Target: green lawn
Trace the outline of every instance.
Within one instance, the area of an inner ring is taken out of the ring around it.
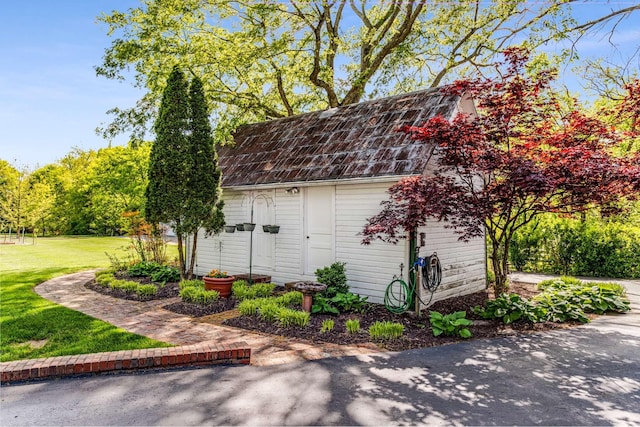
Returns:
[[[129,242],[127,238],[98,237],[59,237],[55,238],[39,238],[34,246],[28,238],[26,245],[0,245],[0,361],[133,349],[170,346],[167,344],[130,333],[107,323],[43,299],[32,290],[34,286],[55,276],[100,267],[109,267],[109,261],[104,252],[126,258],[124,248]],[[44,346],[37,348],[37,344],[29,341],[40,341]]]

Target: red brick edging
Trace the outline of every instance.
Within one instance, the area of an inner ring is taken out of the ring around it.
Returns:
[[[202,343],[183,346],[120,351],[22,360],[0,363],[0,383],[76,375],[140,369],[214,365],[219,364],[250,364],[251,350],[246,343],[241,342],[228,345]]]

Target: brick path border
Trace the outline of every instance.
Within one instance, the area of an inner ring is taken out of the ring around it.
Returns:
[[[228,345],[204,343],[182,346],[118,351],[89,354],[20,360],[0,363],[0,383],[5,383],[50,378],[57,378],[76,375],[82,375],[108,372],[158,368],[174,368],[190,366],[205,366],[221,364],[250,364],[251,350],[245,342],[240,342]]]

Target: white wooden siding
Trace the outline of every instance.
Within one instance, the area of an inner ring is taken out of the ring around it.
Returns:
[[[404,279],[407,279],[408,247],[406,240],[401,240],[396,246],[378,241],[366,246],[361,244],[361,232],[366,220],[380,211],[380,202],[387,199],[387,190],[392,182],[378,182],[366,184],[344,184],[335,186],[335,227],[336,261],[345,262],[350,287],[353,292],[369,297],[370,302],[382,303],[385,291],[394,274],[399,274],[399,264],[405,264]],[[418,231],[426,233],[426,246],[421,248],[420,256],[427,256],[434,252],[438,253],[443,272],[443,281],[431,302],[454,296],[475,292],[485,287],[485,259],[484,238],[474,239],[468,243],[460,242],[457,235],[439,223],[433,222]],[[268,237],[275,240],[273,269],[253,266],[253,274],[270,274],[274,282],[280,284],[300,280],[314,280],[315,276],[303,274],[304,251],[303,190],[295,193],[278,189],[268,191],[274,202],[275,224],[280,225],[280,232]],[[249,244],[250,232],[223,233],[209,238],[199,237],[196,274],[205,274],[213,268],[219,268],[232,274],[249,273]],[[250,212],[250,200],[257,192],[224,191],[225,217],[228,225],[248,221]],[[262,233],[261,224],[257,224],[255,233]]]
[[[396,245],[389,244],[378,241],[366,246],[361,244],[362,236],[360,235],[367,219],[380,212],[380,202],[388,197],[386,191],[392,183],[377,183],[375,184],[345,185],[336,185],[336,261],[346,262],[346,269],[350,287],[353,292],[368,297],[371,302],[383,303],[384,293],[394,274],[399,274],[399,267],[401,263],[407,264],[406,249],[406,241],[402,240]]]
[[[436,252],[442,266],[442,282],[432,299],[426,290],[421,290],[421,300],[434,302],[454,296],[463,295],[476,292],[485,288],[486,284],[485,277],[486,273],[484,237],[473,239],[466,243],[458,240],[459,235],[444,227],[444,223],[432,221],[417,231],[426,233],[425,246],[420,249],[420,257],[426,257]]]

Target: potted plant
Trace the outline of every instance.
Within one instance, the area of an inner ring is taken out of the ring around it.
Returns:
[[[238,223],[240,224],[236,224],[236,227],[237,231],[244,231],[244,224],[242,223]]]
[[[219,269],[212,269],[207,275],[203,277],[204,284],[206,290],[215,290],[219,292],[220,297],[227,298],[231,295],[232,284],[235,280],[235,276],[231,276],[227,274],[227,272],[220,271]]]
[[[263,232],[268,233],[270,232],[270,229],[271,225],[262,225]]]
[[[226,225],[224,228],[225,232],[228,233],[234,233],[236,229],[236,226],[232,225]]]
[[[269,227],[269,231],[271,234],[275,234],[279,233],[280,227],[281,226],[275,225],[270,225]]]

